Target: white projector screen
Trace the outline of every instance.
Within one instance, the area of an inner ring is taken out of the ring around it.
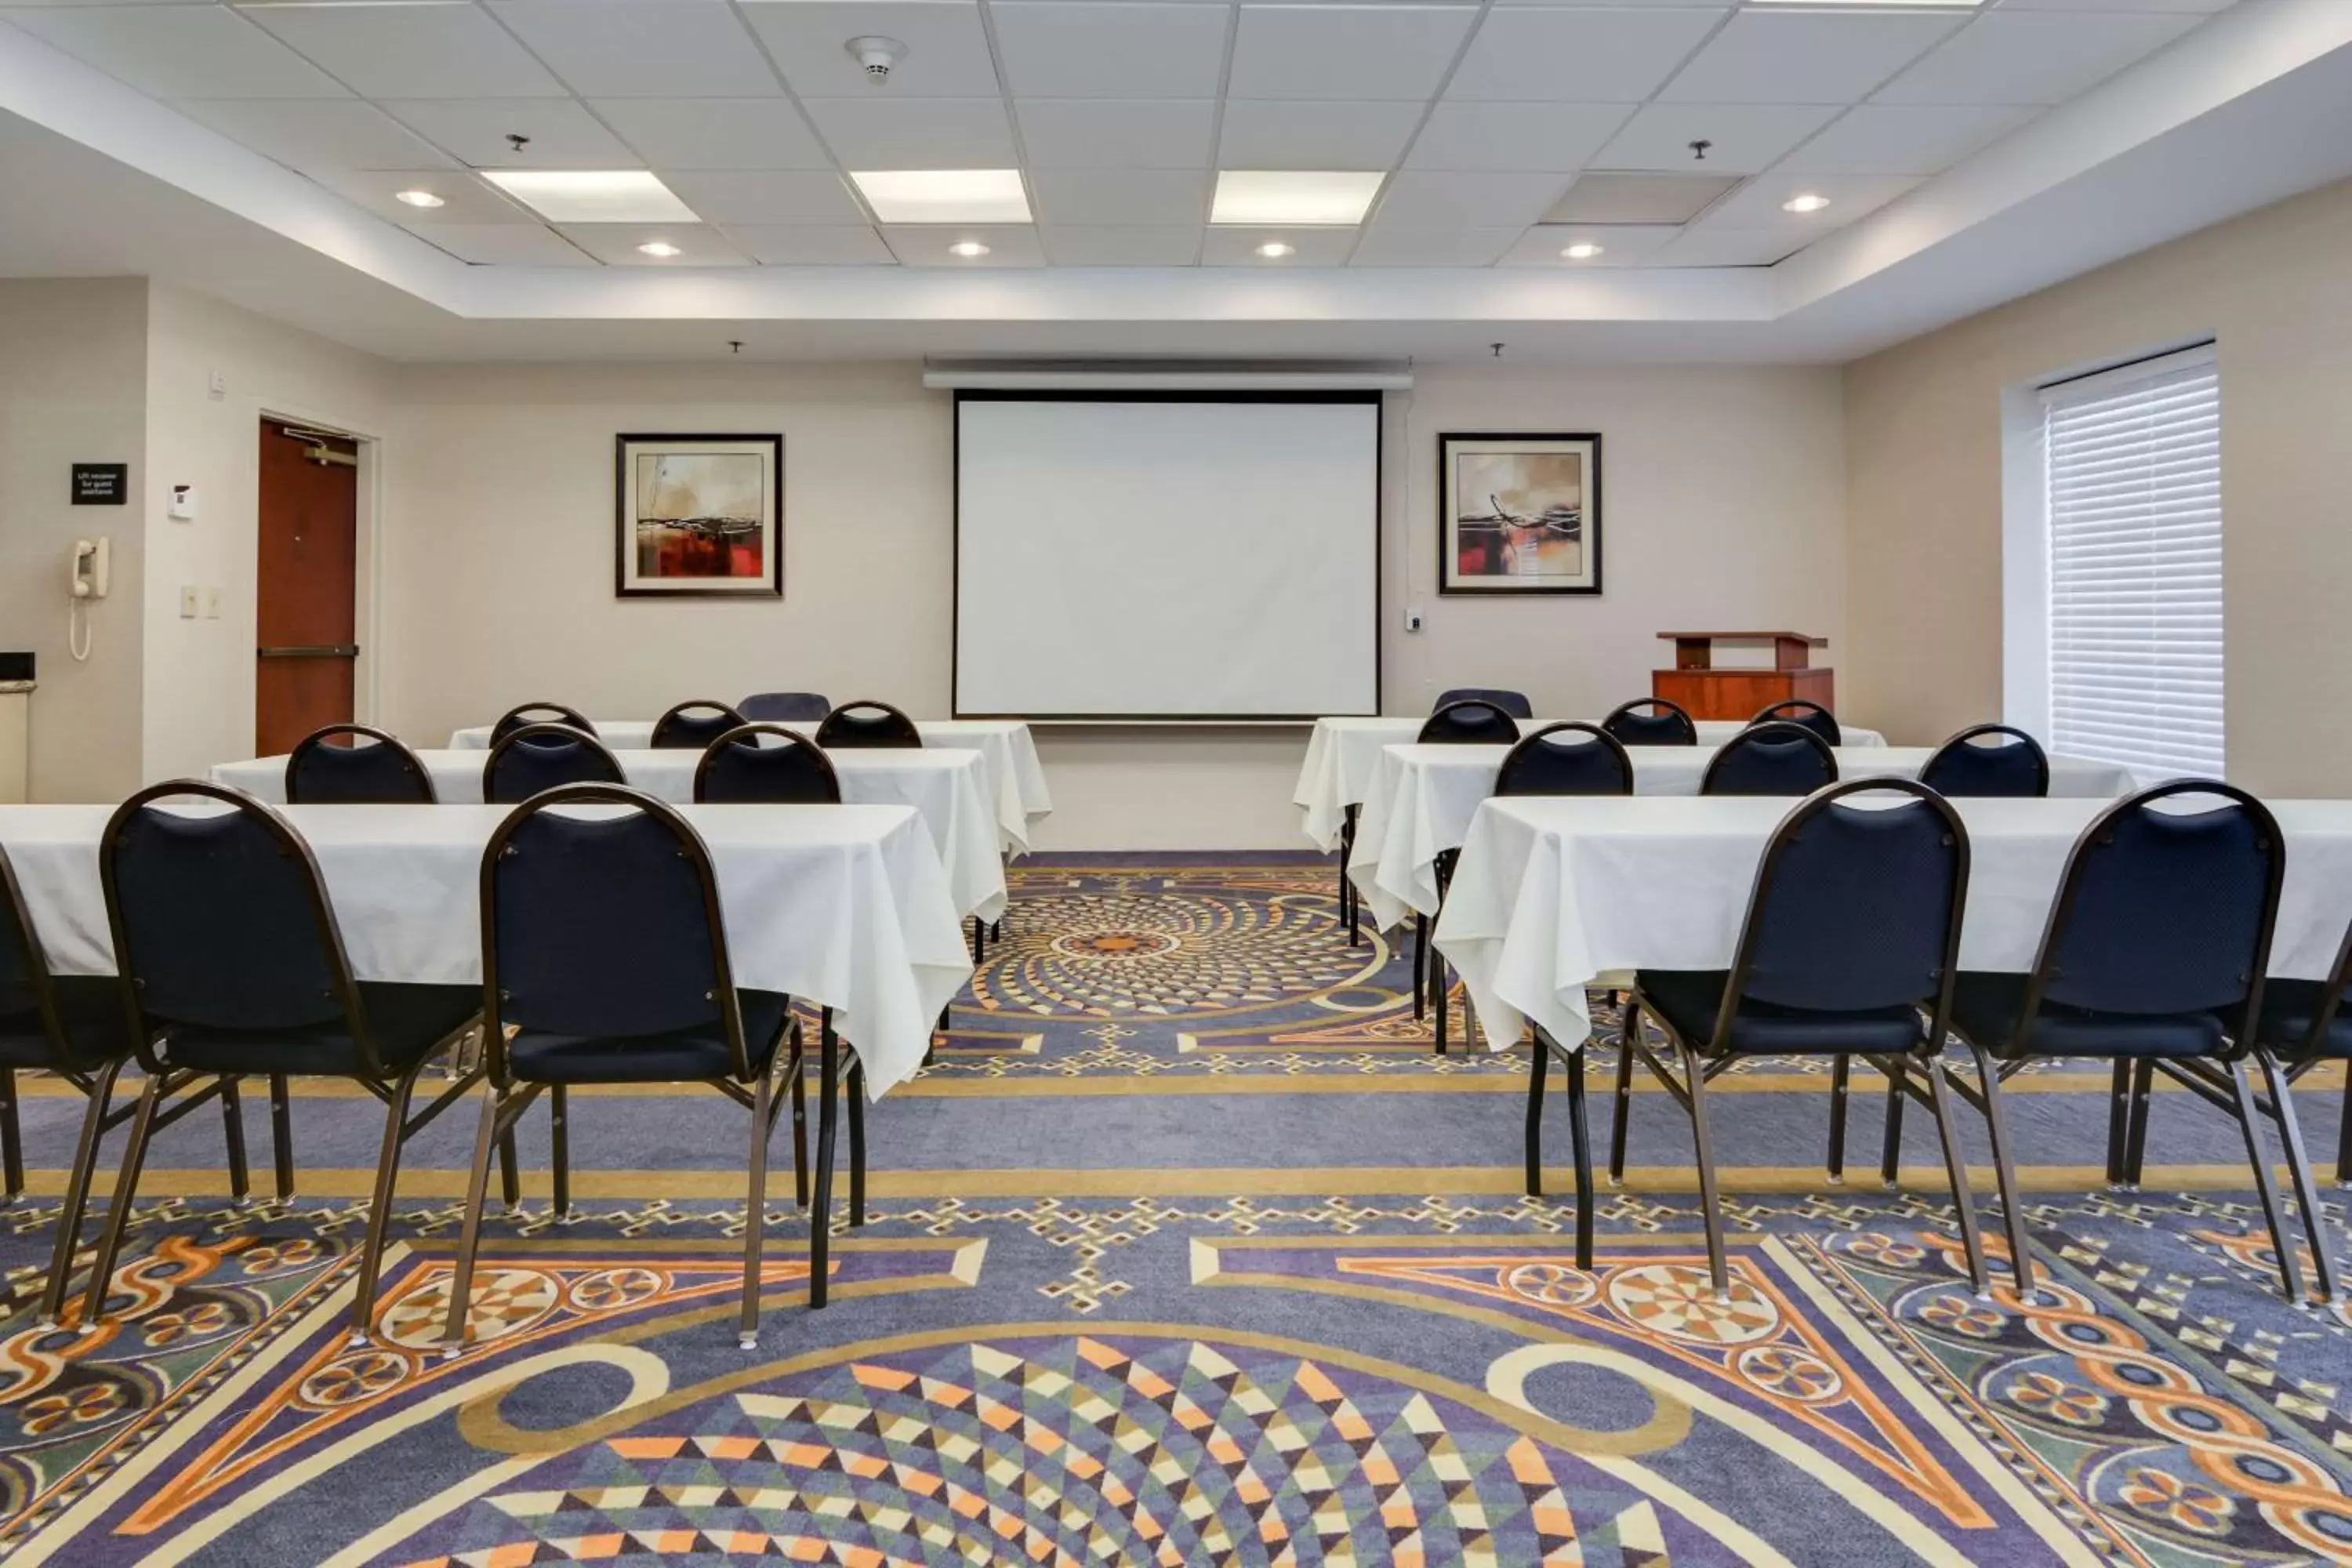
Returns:
[[[1012,395],[966,391],[957,399],[956,709],[959,715],[1107,720],[1266,719],[1378,713],[1380,405],[1377,393]]]

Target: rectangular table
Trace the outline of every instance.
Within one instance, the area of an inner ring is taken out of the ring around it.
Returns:
[[[926,745],[977,750],[984,755],[991,784],[989,801],[1002,836],[1002,847],[1014,855],[1029,853],[1031,831],[1052,811],[1052,804],[1030,726],[1016,720],[922,720],[916,722]],[[635,750],[649,748],[655,720],[591,720],[600,740],[610,748]],[[489,747],[492,725],[459,729],[450,737],[449,749],[482,751]],[[814,723],[793,726],[813,735]]]
[[[1766,797],[1491,798],[1476,810],[1433,941],[1465,979],[1474,1012],[1492,1049],[1513,1047],[1529,1019],[1566,1047],[1583,1042],[1591,1027],[1585,991],[1606,975],[1639,968],[1724,969],[1729,967],[1766,840],[1792,803]],[[1959,960],[1969,969],[2019,973],[2031,969],[2063,868],[2078,834],[2110,802],[2081,798],[1954,800],[1970,837],[1971,868]],[[2352,801],[2269,801],[2287,841],[2286,875],[2269,973],[2317,980],[2328,976],[2352,912]]]
[[[1362,805],[1349,873],[1381,929],[1391,928],[1411,913],[1434,914],[1439,906],[1435,863],[1440,853],[1462,846],[1478,805],[1491,795],[1496,772],[1508,749],[1500,745],[1416,744],[1386,746]],[[1637,795],[1696,795],[1717,745],[1631,748]],[[2118,765],[2054,755],[2049,759],[2051,795],[2114,800],[2136,787],[2130,771]],[[1916,779],[1936,749],[1879,746],[1834,748],[1840,777],[1894,776]]]
[[[876,1097],[919,1068],[940,1014],[969,978],[972,966],[937,856],[916,812],[900,805],[690,805],[681,808],[712,851],[735,980],[743,987],[781,992],[834,1010],[841,1033],[856,1046]],[[378,982],[479,984],[479,866],[484,845],[509,808],[480,805],[299,805],[280,808],[314,852],[356,977]],[[53,971],[65,974],[111,975],[116,968],[97,864],[100,840],[110,806],[0,805],[0,832]]]
[[[991,921],[1002,915],[1008,898],[1003,861],[990,803],[992,794],[986,759],[977,749],[847,749],[828,751],[846,803],[907,805],[918,811],[933,838],[958,911]],[[614,750],[628,783],[674,805],[692,801],[694,774],[703,753],[691,748]],[[487,751],[452,749],[417,752],[443,805],[480,805]],[[218,764],[210,770],[211,782],[237,788],[274,804],[285,801],[285,756]]]

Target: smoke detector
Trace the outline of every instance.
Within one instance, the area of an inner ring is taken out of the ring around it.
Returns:
[[[870,84],[877,86],[886,84],[895,64],[907,56],[908,47],[896,39],[876,36],[861,36],[848,40],[845,46],[847,52],[856,59],[866,74]]]

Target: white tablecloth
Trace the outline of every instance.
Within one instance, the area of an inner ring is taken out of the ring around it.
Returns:
[[[850,749],[828,751],[846,803],[909,805],[920,815],[937,847],[958,911],[992,921],[1002,914],[1008,900],[1003,867],[990,806],[990,777],[983,754],[975,749]],[[614,750],[628,783],[672,804],[689,804],[701,752],[683,748]],[[441,804],[480,805],[485,750],[418,751]],[[211,782],[240,789],[276,805],[285,802],[285,756],[219,764],[210,770]]]
[[[1052,803],[1031,730],[1024,721],[996,720],[926,720],[916,721],[926,745],[973,749],[983,753],[990,781],[989,801],[1002,837],[1002,847],[1016,855],[1029,852],[1031,828],[1052,812]],[[611,749],[648,749],[654,720],[591,720],[601,741]],[[450,737],[450,749],[482,751],[490,745],[491,725],[459,729]],[[814,723],[793,726],[813,734]]]
[[[834,1009],[840,1031],[856,1045],[876,1096],[919,1068],[939,1016],[972,973],[961,923],[920,818],[906,806],[688,805],[682,808],[711,848],[735,977],[742,987],[782,992]],[[490,806],[303,805],[280,808],[315,854],[356,976],[368,980],[433,984],[479,984],[478,882],[482,847],[509,808]],[[98,842],[112,808],[102,805],[0,805],[0,843],[11,858],[53,970],[67,974],[110,975],[115,965],[98,870]]]
[[[1321,718],[1315,722],[1293,801],[1304,810],[1304,831],[1326,853],[1338,848],[1345,807],[1364,802],[1373,783],[1382,750],[1391,745],[1413,743],[1425,719],[1402,717]],[[1748,726],[1736,721],[1699,721],[1696,724],[1701,750],[1719,744]],[[1848,747],[1883,746],[1884,735],[1874,731],[1843,725],[1842,737]],[[1517,721],[1523,735],[1555,721],[1532,720]]]
[[[1793,803],[1759,797],[1493,798],[1477,809],[1433,941],[1463,977],[1490,1047],[1515,1045],[1528,1018],[1568,1047],[1582,1042],[1591,1028],[1585,990],[1603,974],[1640,968],[1728,969],[1765,843]],[[2031,969],[2066,859],[2081,829],[2111,802],[2084,798],[1955,800],[1970,837],[1971,870],[1959,961],[1968,969],[2019,973]],[[2272,801],[2287,842],[2287,871],[2269,973],[2285,977],[2326,979],[2352,916],[2352,801]]]
[[[1477,807],[1489,795],[1507,747],[1417,743],[1385,747],[1360,814],[1357,845],[1349,871],[1380,929],[1392,926],[1412,912],[1433,914],[1439,909],[1434,861],[1440,853],[1462,845]],[[1717,745],[1630,748],[1638,795],[1696,795]],[[2063,756],[2050,758],[2053,796],[2113,799],[2136,788],[2127,768]],[[1840,778],[1890,776],[1916,778],[1936,749],[1877,746],[1835,748]]]

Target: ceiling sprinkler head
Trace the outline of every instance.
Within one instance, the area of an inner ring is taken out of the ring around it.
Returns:
[[[531,138],[524,133],[506,133],[504,139],[509,142],[513,153],[520,154],[530,142]]]
[[[845,46],[847,51],[863,67],[870,84],[878,86],[886,84],[893,67],[908,54],[907,46],[895,39],[876,36],[863,36],[848,40]]]
[[[1706,161],[1707,153],[1714,144],[1710,140],[1701,139],[1692,141],[1687,144],[1694,153],[1695,161]]]

